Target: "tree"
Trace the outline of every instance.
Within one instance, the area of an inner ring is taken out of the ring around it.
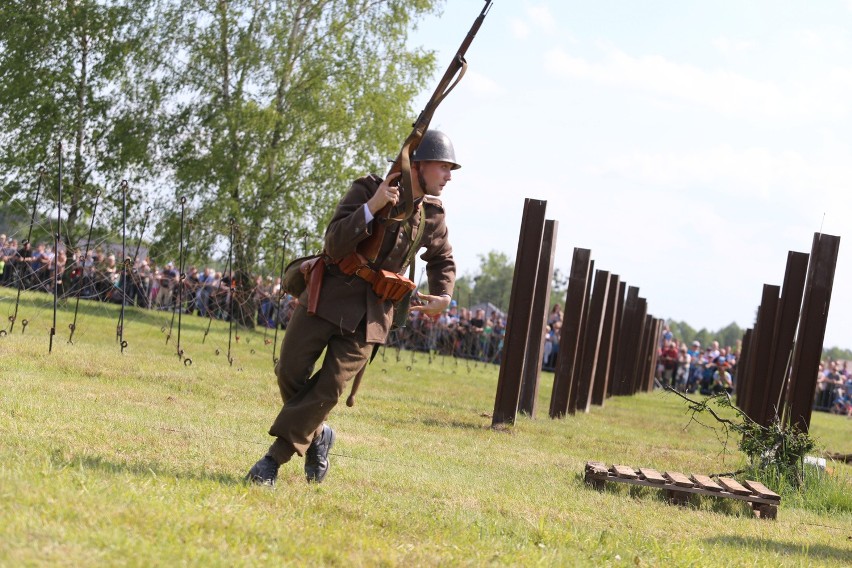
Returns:
[[[480,270],[478,275],[474,276],[474,288],[472,292],[472,304],[483,302],[490,302],[494,304],[502,311],[508,310],[514,271],[514,264],[505,253],[492,250],[486,255],[479,255],[480,263]]]
[[[165,49],[180,55],[164,74],[169,79],[165,85],[172,104],[165,121],[163,149],[174,174],[177,197],[190,196],[195,224],[208,229],[207,246],[234,228],[234,264],[245,291],[250,269],[273,258],[273,250],[282,245],[284,229],[290,232],[289,250],[294,251],[295,237],[307,232],[316,248],[320,242],[319,228],[324,225],[349,182],[369,168],[383,175],[384,159],[398,150],[414,114],[409,104],[435,68],[433,54],[406,49],[405,41],[415,17],[434,10],[434,0],[294,0],[264,1],[256,0],[206,1],[172,0],[165,11],[160,38]],[[162,234],[176,234],[177,212],[166,216],[161,224]],[[251,309],[239,319],[250,324]],[[178,247],[162,241],[160,246]]]
[[[669,319],[666,323],[673,335],[677,340],[689,343],[697,339],[697,340],[702,341],[698,338],[698,334],[687,322],[679,322]]]
[[[823,349],[823,359],[829,360],[836,360],[848,361],[852,360],[852,350],[848,349],[842,349],[838,347],[834,346],[829,349]]]
[[[88,224],[79,222],[91,212],[95,194],[100,190],[115,204],[122,202],[117,190],[120,179],[139,182],[149,176],[154,163],[149,152],[154,130],[147,110],[151,100],[145,86],[147,14],[151,0],[98,1],[94,0],[5,0],[0,6],[0,20],[5,24],[0,40],[0,170],[5,189],[3,201],[9,203],[16,199],[30,202],[38,165],[50,165],[50,190],[54,192],[59,144],[63,143],[63,156],[68,159],[63,182],[64,234],[66,244],[74,245]],[[42,211],[55,204],[56,195],[48,193]],[[138,196],[130,194],[131,201],[138,201]]]
[[[558,267],[555,267],[553,273],[550,300],[548,308],[548,313],[555,304],[560,304],[564,309],[565,302],[569,279],[568,275],[564,274]]]

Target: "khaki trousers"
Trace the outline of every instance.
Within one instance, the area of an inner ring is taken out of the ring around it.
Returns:
[[[366,342],[366,327],[363,321],[353,333],[346,332],[339,327],[317,316],[309,316],[303,305],[297,305],[283,338],[279,360],[275,369],[282,398],[284,404],[268,433],[277,438],[267,453],[280,464],[288,461],[295,452],[302,457],[316,435],[320,434],[324,422],[344,391],[346,383],[354,377],[366,363],[372,351],[372,345]],[[319,370],[314,374],[315,365],[324,351],[326,351]]]

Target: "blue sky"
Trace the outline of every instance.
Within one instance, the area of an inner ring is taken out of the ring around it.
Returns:
[[[852,348],[852,263],[846,239],[852,211],[852,0],[715,2],[664,1],[570,1],[496,0],[467,56],[469,71],[455,91],[444,101],[431,124],[452,136],[461,168],[443,194],[460,275],[477,271],[479,255],[495,249],[515,258],[524,198],[547,200],[547,218],[559,221],[555,266],[568,272],[574,247],[591,249],[596,268],[609,270],[639,289],[654,316],[684,321],[697,328],[718,329],[734,321],[743,328],[752,327],[764,283],[782,285],[788,250],[810,252],[815,232],[842,236],[824,345]],[[449,0],[441,16],[422,20],[411,42],[438,51],[440,76],[484,2],[480,0]],[[424,101],[435,86],[424,85]]]

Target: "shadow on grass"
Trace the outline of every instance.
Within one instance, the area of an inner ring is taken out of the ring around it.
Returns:
[[[68,458],[64,457],[60,450],[53,450],[50,461],[55,465],[61,467],[81,467],[113,474],[129,474],[141,476],[152,476],[150,475],[173,477],[179,480],[212,481],[224,485],[241,485],[245,483],[243,476],[237,476],[226,474],[201,471],[195,472],[181,472],[169,467],[165,467],[156,462],[141,463],[119,462],[108,460],[100,456],[78,455]]]
[[[801,546],[770,539],[740,536],[719,536],[701,539],[706,543],[712,545],[723,545],[739,549],[744,549],[758,553],[772,552],[781,555],[797,555],[809,558],[818,558],[822,560],[832,560],[838,562],[838,565],[844,565],[850,561],[850,549],[825,545],[817,545]]]

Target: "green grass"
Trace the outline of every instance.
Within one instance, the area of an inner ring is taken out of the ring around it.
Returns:
[[[695,473],[734,471],[745,464],[732,439],[726,447],[716,431],[691,423],[683,402],[663,392],[616,398],[587,414],[554,421],[547,417],[552,375],[542,374],[536,419],[522,417],[507,432],[490,429],[498,367],[416,353],[382,351],[367,373],[354,408],[339,404],[329,419],[338,434],[328,478],[322,485],[306,485],[299,458],[283,466],[275,489],[247,486],[242,477],[271,441],[266,432],[281,404],[272,370],[272,333],[242,332],[231,334],[232,366],[227,358],[229,334],[227,325],[216,321],[202,344],[208,321],[191,315],[182,317],[181,345],[193,364],[186,366],[176,354],[177,321],[166,344],[171,314],[127,310],[123,335],[128,343],[124,355],[115,340],[118,306],[82,303],[73,345],[66,342],[74,304],[59,313],[52,353],[47,354],[53,315],[49,296],[24,294],[18,317],[30,320],[23,334],[19,323],[0,345],[0,566],[35,565],[280,565],[431,566],[482,565],[609,566],[756,566],[845,565],[852,556],[852,467],[839,463],[802,493],[786,488],[777,521],[756,520],[740,501],[704,498],[687,507],[668,506],[657,491],[618,484],[599,492],[582,483],[583,466],[587,459]],[[852,453],[852,420],[816,412],[811,429],[821,451]],[[14,310],[14,294],[0,291],[0,316]]]

